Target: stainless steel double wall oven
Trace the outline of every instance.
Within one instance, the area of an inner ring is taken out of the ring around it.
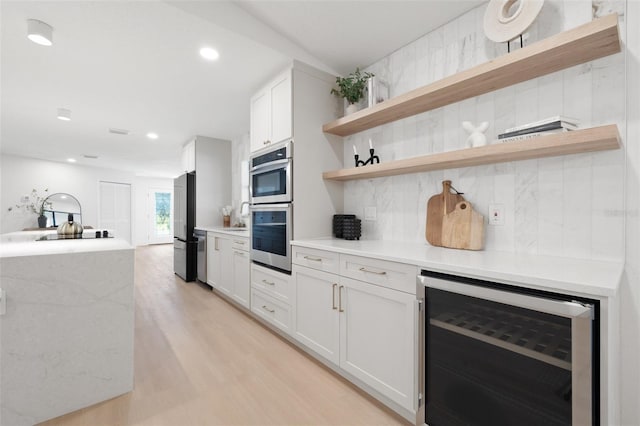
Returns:
[[[274,145],[258,152],[250,157],[251,230],[251,261],[289,273],[291,269],[291,254],[290,241],[293,235],[293,186],[292,182],[293,170],[293,142],[289,140]]]

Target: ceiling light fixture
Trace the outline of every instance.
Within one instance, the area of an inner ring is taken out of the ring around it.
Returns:
[[[77,160],[73,158],[68,158],[67,161],[71,163],[75,163]]]
[[[53,28],[46,23],[38,20],[32,19],[27,19],[28,28],[27,37],[33,42],[40,45],[46,46],[50,46],[53,44],[53,40],[52,36]]]
[[[147,138],[154,140],[158,139],[158,134],[151,132],[150,132],[146,134]]]
[[[200,55],[205,59],[211,61],[217,60],[219,58],[219,54],[218,51],[212,48],[208,47],[204,47],[200,49]]]
[[[59,108],[58,109],[57,114],[57,118],[64,121],[70,121],[71,119],[71,112],[69,109]]]

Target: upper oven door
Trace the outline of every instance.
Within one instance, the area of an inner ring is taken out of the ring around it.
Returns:
[[[250,181],[251,203],[254,204],[277,203],[288,203],[292,201],[292,159],[288,158],[267,163],[251,168]]]

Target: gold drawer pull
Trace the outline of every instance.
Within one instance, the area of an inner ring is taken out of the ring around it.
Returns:
[[[363,267],[362,267],[358,269],[360,270],[359,271],[363,272],[376,274],[379,275],[385,275],[388,273],[385,271],[379,271],[381,272],[369,270]]]
[[[234,250],[235,254],[243,256],[245,255],[245,252],[240,251],[236,250]]]
[[[312,261],[322,262],[322,258],[318,258],[309,256],[304,256],[304,259]]]
[[[275,283],[274,282],[270,282],[264,279],[263,278],[262,282],[268,285],[275,286]]]
[[[339,312],[344,312],[344,310],[342,306],[342,289],[345,287],[340,285],[338,294],[339,296]]]
[[[337,310],[338,309],[336,305],[335,304],[335,291],[338,284],[336,283],[335,282],[332,286],[332,308],[333,310]]]
[[[270,309],[265,305],[263,305],[262,308],[267,311],[271,313],[275,313],[275,310],[274,309]]]
[[[246,243],[243,241],[239,241],[235,240],[234,242],[237,244],[243,245]]]

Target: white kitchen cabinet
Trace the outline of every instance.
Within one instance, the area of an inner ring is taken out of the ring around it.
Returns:
[[[232,258],[231,243],[231,237],[224,234],[211,232],[207,232],[207,283],[214,288],[227,294],[231,294],[232,290],[232,270],[230,267]]]
[[[250,105],[251,132],[250,137],[250,150],[253,152],[266,147],[270,145],[292,137],[292,74],[290,68],[273,80],[255,95],[251,98]]]
[[[250,308],[250,262],[248,248],[248,238],[233,238],[232,241],[233,285],[232,295],[233,299],[248,309]]]
[[[195,140],[191,140],[183,146],[181,161],[182,169],[185,172],[192,172],[196,170],[196,144]]]
[[[300,342],[336,365],[340,362],[340,352],[339,347],[340,341],[339,330],[338,293],[340,277],[337,275],[293,264],[292,275],[295,285],[295,306],[293,324],[294,337]]]
[[[414,295],[347,278],[341,277],[340,286],[338,290],[340,302],[339,307],[342,311],[340,318],[340,367],[400,405],[410,410],[414,409],[415,394],[414,389],[414,362],[415,344],[414,340],[416,300]]]
[[[207,283],[220,292],[247,308],[250,308],[250,264],[248,248],[249,240],[245,237],[234,237],[224,233],[207,232]]]
[[[251,287],[251,310],[270,323],[288,334],[291,334],[292,316],[292,309],[291,305],[292,295],[292,276],[252,263],[250,275]]]
[[[296,340],[397,404],[410,411],[414,411],[415,397],[414,372],[416,304],[415,294],[387,287],[386,283],[380,283],[383,277],[394,277],[390,284],[405,289],[412,283],[415,292],[415,274],[400,281],[398,271],[407,271],[406,265],[390,262],[378,262],[375,269],[359,271],[366,266],[358,266],[357,273],[364,273],[362,281],[336,274],[323,271],[315,259],[332,259],[334,253],[294,247],[292,276],[294,283],[294,292],[292,332]],[[377,260],[339,254],[341,265],[352,263],[371,267]]]

